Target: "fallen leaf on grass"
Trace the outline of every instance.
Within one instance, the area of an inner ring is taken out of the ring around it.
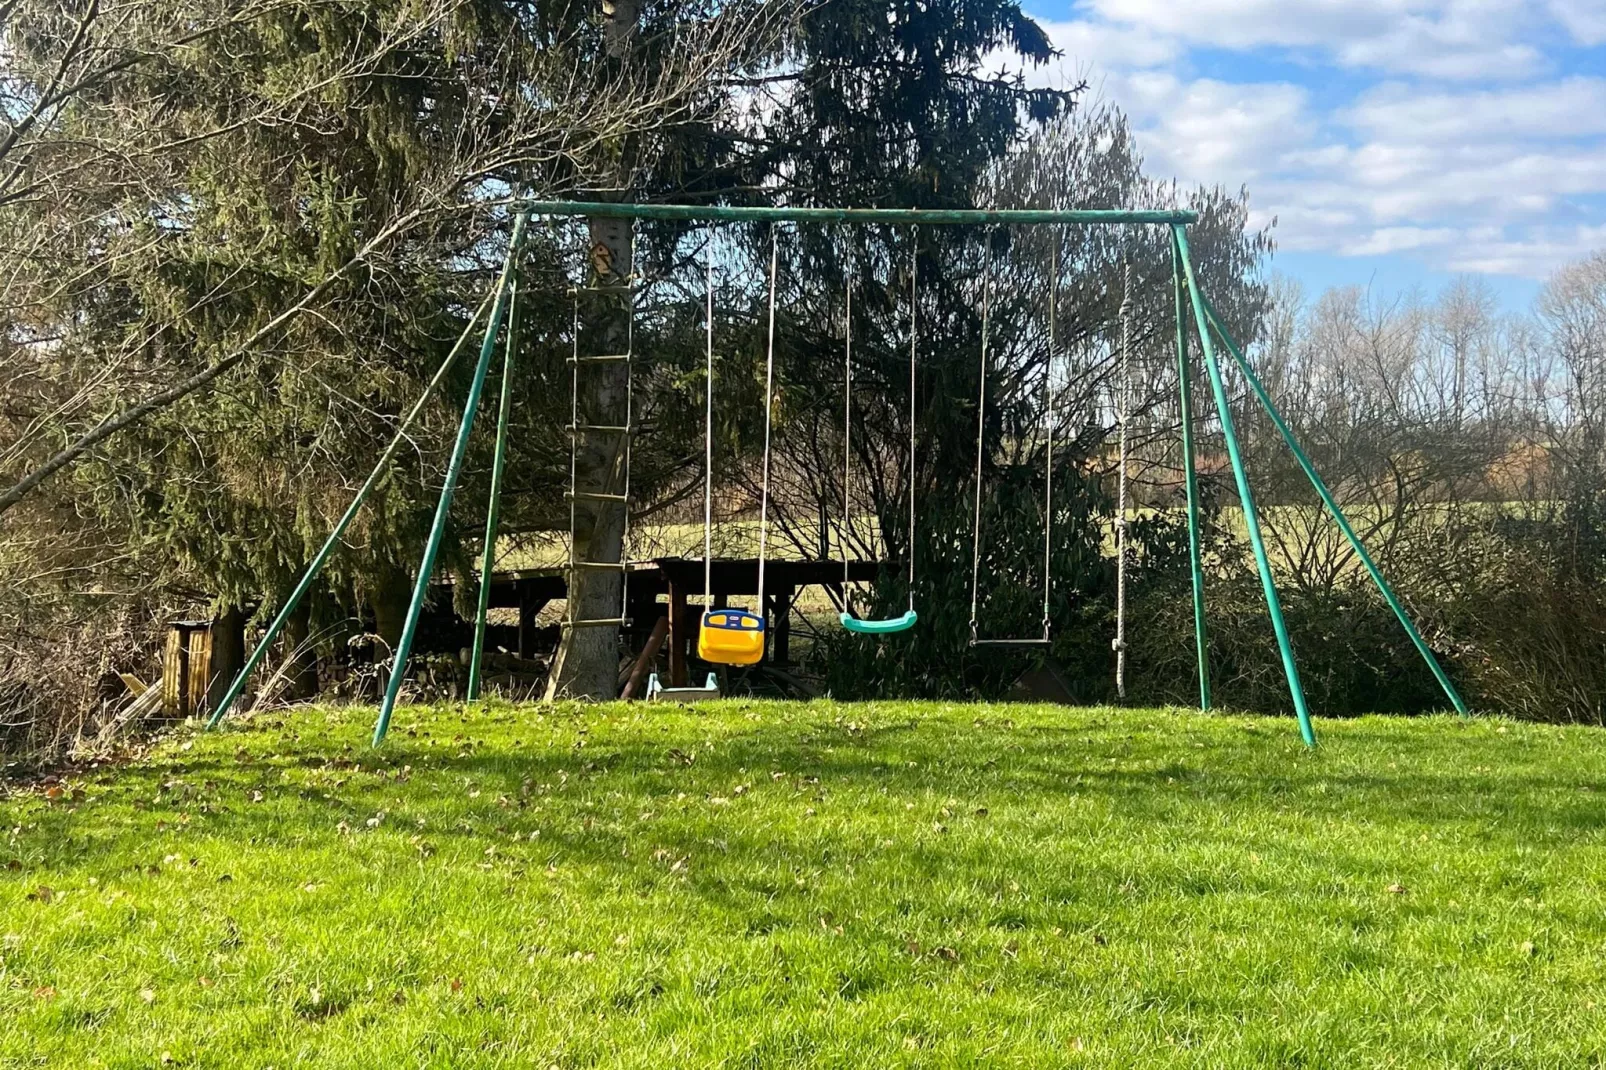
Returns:
[[[1393,883],[1387,887],[1386,891],[1391,894],[1400,895],[1407,894],[1408,890],[1403,884]]]
[[[950,963],[957,963],[960,958],[959,952],[954,948],[945,946],[941,946],[933,950],[934,955]]]
[[[147,1004],[153,1003],[156,997],[155,993],[152,989],[146,988],[139,991],[139,998]]]
[[[1524,941],[1519,945],[1519,949],[1524,956],[1531,957],[1536,954],[1536,945],[1531,941]]]
[[[57,997],[57,991],[53,986],[47,985],[37,986],[33,991],[33,996],[37,999],[48,1001]]]
[[[47,886],[39,886],[32,892],[28,894],[27,899],[37,901],[46,904],[50,904],[55,896],[54,890]]]
[[[459,978],[453,978],[450,982],[450,990],[455,993],[461,991],[463,987],[463,981]]]

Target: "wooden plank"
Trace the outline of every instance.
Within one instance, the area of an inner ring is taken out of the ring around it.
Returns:
[[[164,650],[162,678],[161,682],[163,711],[166,716],[174,718],[184,718],[189,716],[187,705],[188,645],[186,628],[170,624]]]
[[[659,616],[655,622],[647,640],[631,671],[620,696],[623,700],[637,697],[652,663],[669,634],[670,620],[668,616]]]
[[[772,588],[808,586],[842,582],[844,565],[840,560],[780,561],[771,560],[766,563],[768,586]],[[757,558],[740,559],[715,559],[711,569],[711,585],[715,594],[749,595],[757,592]],[[669,584],[680,587],[689,595],[704,594],[703,564],[700,558],[661,558],[654,562]],[[847,569],[850,580],[857,582],[874,582],[882,566],[876,561],[850,561]],[[895,571],[902,567],[888,562],[886,567]]]
[[[198,628],[190,631],[187,637],[188,654],[185,681],[187,716],[200,715],[206,707],[208,686],[210,679],[212,642],[210,628]]]

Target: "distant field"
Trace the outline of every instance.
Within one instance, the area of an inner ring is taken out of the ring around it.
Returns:
[[[940,704],[727,703],[697,709],[635,705],[403,709],[383,750],[365,746],[373,710],[292,709],[210,737],[181,730],[141,763],[95,770],[0,797],[0,1066],[639,1067],[1555,1067],[1597,1065],[1606,1055],[1606,737],[1594,730],[1437,719],[1324,722],[1320,750],[1302,749],[1289,722],[1179,712]]]

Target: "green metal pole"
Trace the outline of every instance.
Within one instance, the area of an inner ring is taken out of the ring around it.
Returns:
[[[1229,402],[1210,336],[1200,290],[1189,255],[1185,228],[1179,224],[1172,227],[1175,250],[1183,265],[1206,367],[1219,416],[1265,598],[1278,644],[1302,737],[1307,746],[1315,746],[1314,732],[1273,578],[1247,476],[1240,452]]]
[[[1176,328],[1177,364],[1179,379],[1181,445],[1183,453],[1188,520],[1189,545],[1200,699],[1200,709],[1211,710],[1207,627],[1204,597],[1204,580],[1201,565],[1201,538],[1199,500],[1193,438],[1192,393],[1192,375],[1188,352],[1188,337],[1184,306],[1186,287],[1176,245],[1173,241],[1172,249]]]
[[[407,433],[427,402],[455,364],[474,328],[490,307],[492,296],[487,294],[433,377],[426,385],[411,409],[404,417],[382,455],[293,590],[208,720],[206,727],[210,731],[219,725],[243,691],[251,676],[321,571],[331,553],[370,494],[390,471],[390,464],[405,439]]]
[[[496,287],[496,296],[445,478],[431,530],[425,548],[407,617],[393,659],[391,674],[372,738],[373,745],[378,746],[385,738],[405,673],[406,666],[426,599],[434,566],[448,521],[450,508],[456,487],[503,316],[509,281],[521,246],[527,215],[521,212],[515,220],[505,265]]]
[[[1462,698],[1434,656],[1335,499],[1296,439],[1266,390],[1229,334],[1210,302],[1201,295],[1206,316],[1298,462],[1307,477],[1400,622],[1406,633],[1456,709],[1464,717],[1469,716],[1469,711]]]
[[[511,382],[517,342],[518,310],[518,276],[516,271],[509,281],[509,290],[504,362],[500,391],[498,418],[483,553],[477,616],[467,692],[468,701],[478,700],[480,693],[484,647],[499,519],[500,496],[505,466],[506,448],[511,405]]]

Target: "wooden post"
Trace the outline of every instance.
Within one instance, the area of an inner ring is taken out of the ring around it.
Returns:
[[[533,658],[535,622],[540,611],[546,604],[547,599],[537,599],[526,584],[520,583],[518,587],[518,627],[517,652],[520,658]]]
[[[668,585],[669,601],[668,617],[669,623],[670,662],[670,687],[687,687],[687,648],[690,628],[687,613],[687,600],[685,590],[671,581]]]
[[[620,699],[631,699],[637,697],[648,670],[669,633],[670,627],[670,617],[661,615],[657,619],[620,695]]]
[[[796,588],[789,586],[782,586],[777,592],[774,598],[774,660],[777,665],[785,666],[790,663],[789,651],[791,612]]]

